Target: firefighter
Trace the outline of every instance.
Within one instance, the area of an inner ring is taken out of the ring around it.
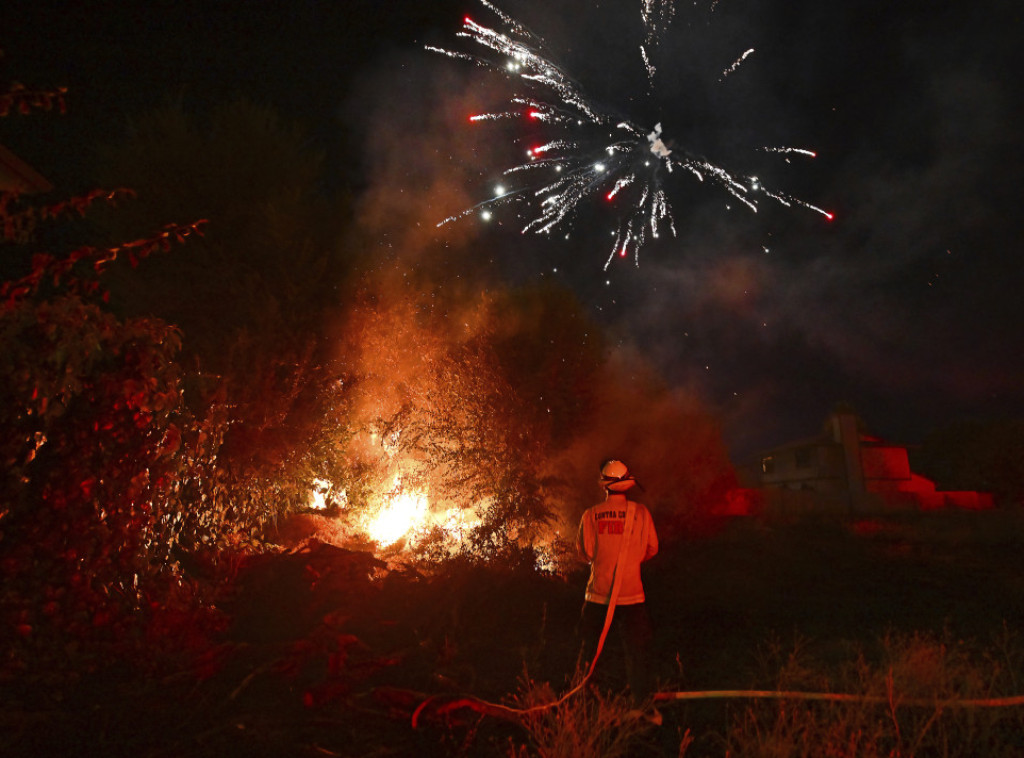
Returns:
[[[581,555],[591,565],[582,614],[586,648],[592,657],[605,624],[610,602],[614,605],[609,636],[617,637],[623,650],[627,682],[634,697],[641,699],[651,693],[646,657],[652,634],[641,577],[640,565],[658,552],[658,540],[652,517],[646,507],[629,499],[626,493],[637,484],[624,462],[612,459],[601,464],[600,483],[605,493],[605,501],[586,510],[581,519],[578,535],[578,548]],[[622,574],[616,587],[616,573]]]

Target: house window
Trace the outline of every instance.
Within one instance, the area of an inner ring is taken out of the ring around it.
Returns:
[[[774,460],[770,455],[761,459],[761,466],[763,474],[770,474],[774,473],[775,467]]]
[[[794,454],[795,460],[795,466],[799,469],[810,468],[812,464],[812,448],[808,447],[802,447],[795,450]]]

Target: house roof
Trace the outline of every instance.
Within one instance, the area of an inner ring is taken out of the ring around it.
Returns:
[[[775,454],[792,449],[810,446],[827,446],[840,445],[828,435],[822,434],[799,439],[783,443],[761,451],[759,455],[763,456]]]
[[[23,193],[30,193],[45,192],[52,189],[52,184],[30,166],[0,144],[0,191],[15,191]]]

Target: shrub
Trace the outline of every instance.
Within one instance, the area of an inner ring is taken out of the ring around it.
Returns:
[[[0,674],[52,672],[60,677],[96,667],[133,648],[151,651],[155,637],[167,641],[170,630],[193,632],[210,628],[214,615],[190,616],[199,588],[183,578],[178,561],[182,548],[209,541],[221,524],[215,514],[224,502],[201,476],[216,459],[225,426],[215,407],[200,403],[203,412],[194,415],[185,404],[185,376],[176,362],[182,339],[176,328],[155,318],[120,319],[108,310],[98,275],[120,257],[133,265],[198,231],[199,223],[186,226],[171,225],[150,237],[102,249],[86,245],[56,254],[36,253],[20,275],[0,283],[0,514],[0,564],[5,578],[0,593],[0,639],[4,652]],[[96,191],[47,206],[9,192],[0,193],[0,240],[5,254],[22,261],[39,224],[83,212],[96,201],[117,199],[127,193]],[[21,112],[62,102],[62,89],[47,99],[41,94],[17,107]],[[25,91],[11,90],[15,105]]]

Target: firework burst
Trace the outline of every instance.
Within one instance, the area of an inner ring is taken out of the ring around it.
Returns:
[[[788,207],[801,206],[831,219],[833,215],[800,199],[766,188],[756,177],[734,174],[705,158],[694,155],[664,139],[661,122],[646,128],[592,100],[578,83],[555,62],[543,39],[487,0],[480,0],[484,8],[500,20],[494,29],[466,17],[459,35],[490,51],[482,56],[428,45],[430,51],[478,65],[504,77],[513,84],[513,93],[501,110],[470,116],[471,123],[515,119],[540,124],[551,133],[547,142],[526,149],[526,160],[503,171],[509,186],[501,185],[489,199],[439,222],[440,226],[476,213],[488,220],[500,206],[526,201],[533,209],[521,232],[550,233],[570,226],[584,203],[598,197],[615,206],[617,222],[612,249],[605,262],[605,269],[617,258],[631,258],[639,266],[639,252],[648,240],[677,232],[664,181],[668,174],[680,171],[720,188],[756,213],[760,200],[769,199]],[[641,0],[645,37],[640,49],[650,86],[654,88],[657,70],[653,55],[672,21],[672,0]],[[764,152],[814,157],[814,151],[790,147],[764,147]],[[732,75],[755,50],[748,49],[720,74],[719,82]]]

